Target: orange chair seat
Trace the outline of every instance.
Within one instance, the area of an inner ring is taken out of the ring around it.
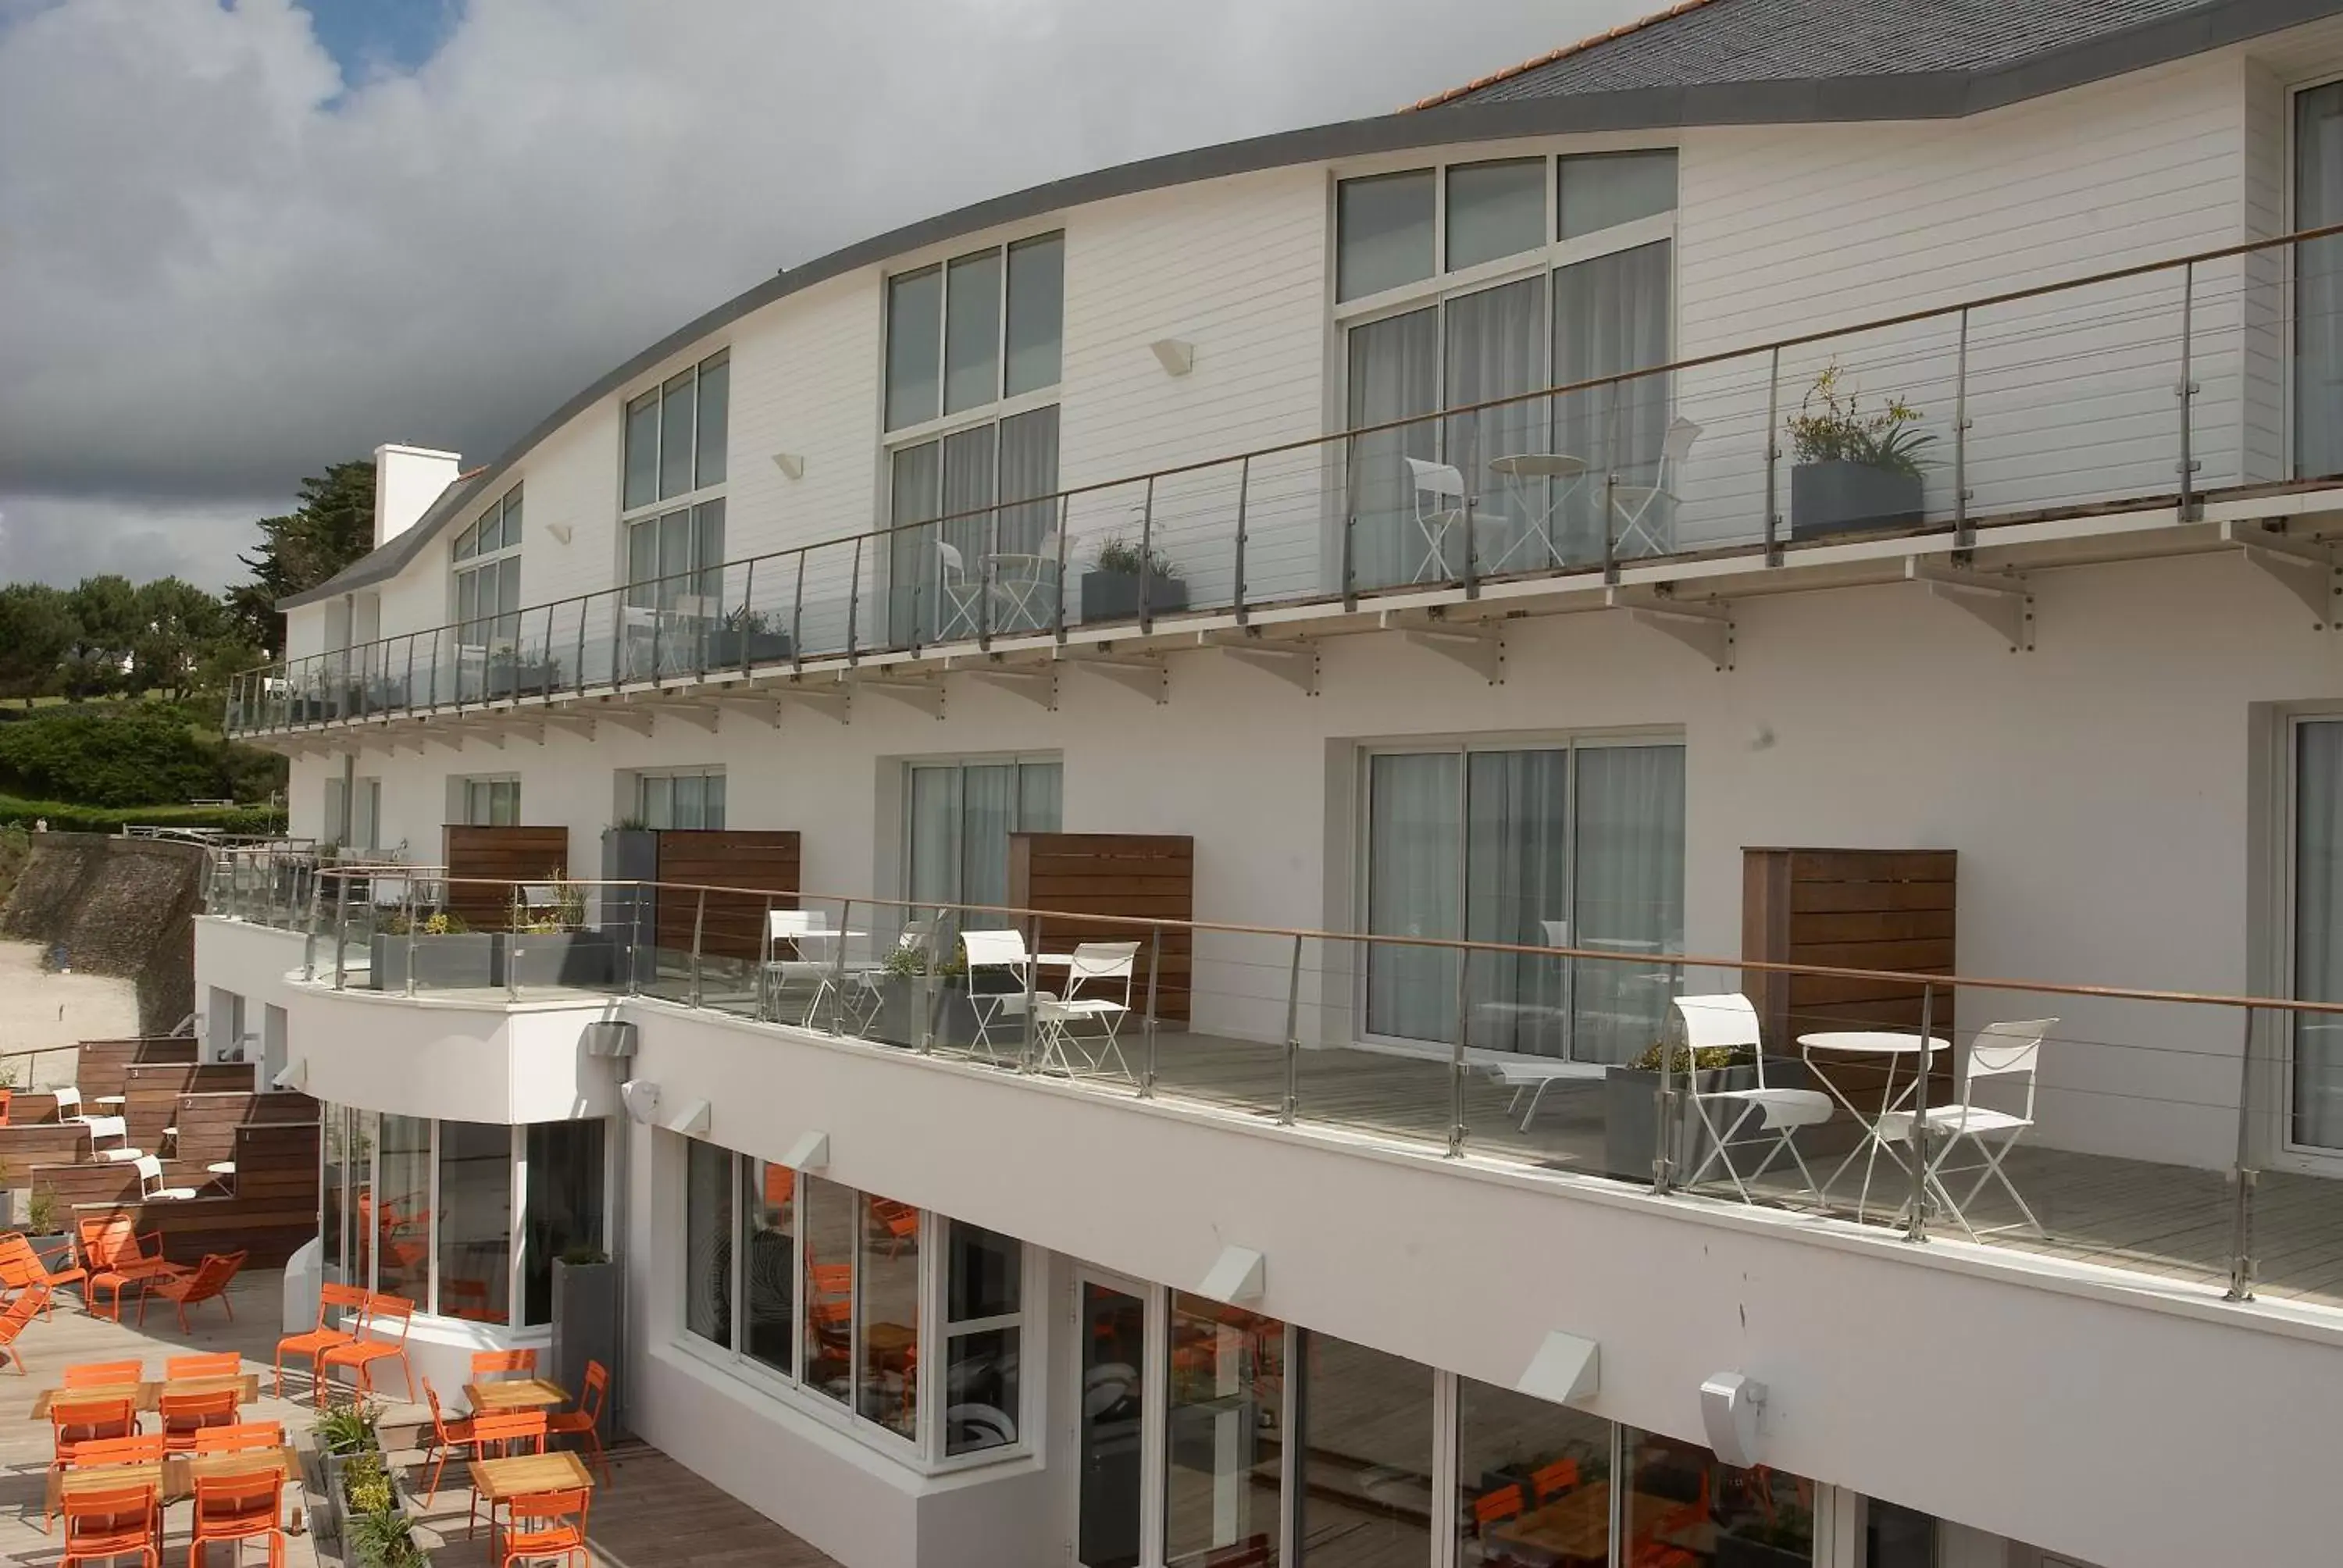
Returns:
[[[279,1354],[315,1357],[333,1348],[353,1342],[356,1335],[336,1329],[317,1329],[286,1337],[279,1341],[277,1348]]]
[[[585,1543],[582,1532],[575,1523],[562,1525],[550,1529],[526,1533],[508,1531],[504,1538],[506,1556],[526,1556],[583,1550]]]

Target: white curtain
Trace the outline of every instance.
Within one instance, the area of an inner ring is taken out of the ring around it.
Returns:
[[[1610,1062],[1629,1060],[1656,1039],[1669,1011],[1670,976],[1648,961],[1652,956],[1683,950],[1684,778],[1683,748],[1672,745],[1584,747],[1577,753],[1573,947],[1619,950],[1619,961],[1576,960],[1573,986],[1573,1055],[1579,1060]]]
[[[1546,384],[1544,327],[1546,281],[1542,276],[1448,301],[1446,311],[1443,406],[1452,409],[1538,390]],[[1443,460],[1457,468],[1475,503],[1476,554],[1484,564],[1503,557],[1506,569],[1543,568],[1549,561],[1506,548],[1544,507],[1543,485],[1508,484],[1488,467],[1494,458],[1546,451],[1548,417],[1542,399],[1532,398],[1445,419]],[[1463,576],[1463,530],[1452,529],[1443,554],[1447,577]]]
[[[1436,460],[1440,440],[1437,420],[1428,417],[1439,411],[1442,356],[1440,310],[1435,306],[1354,328],[1348,334],[1348,427],[1354,428],[1397,419],[1417,419],[1415,424],[1353,439],[1349,449],[1348,509],[1354,584],[1362,589],[1408,582],[1423,559],[1424,545],[1415,521],[1415,492],[1404,457]]]
[[[1452,938],[1461,935],[1461,799],[1458,753],[1378,755],[1371,759],[1369,785],[1368,928],[1374,934]],[[1452,950],[1371,943],[1367,960],[1367,1030],[1375,1035],[1434,1041],[1453,1037],[1455,958]]]
[[[729,1346],[731,1320],[730,1271],[733,1191],[729,1152],[695,1139],[688,1144],[686,1261],[687,1276],[686,1327],[691,1332],[721,1345]]]
[[[2324,477],[2343,472],[2343,237],[2330,237],[2297,246],[2296,406],[2296,471],[2302,477]],[[2296,228],[2306,229],[2343,222],[2343,82],[2297,95],[2296,180]]]
[[[1476,752],[1469,757],[1467,819],[1467,934],[1473,940],[1532,946],[1558,945],[1571,920],[1568,749]],[[1518,954],[1473,954],[1468,979],[1468,1042],[1475,1047],[1556,1056],[1567,1053],[1564,961]]]
[[[1596,257],[1554,273],[1554,386],[1570,385],[1668,363],[1672,246],[1663,241]],[[1652,485],[1670,416],[1670,377],[1655,375],[1554,398],[1554,450],[1584,459],[1590,467],[1563,508],[1555,543],[1566,561],[1582,564],[1601,558],[1604,476],[1615,472],[1621,484]]]
[[[2343,721],[2302,724],[2297,732],[2294,995],[2304,1000],[2343,1002]],[[2294,1030],[2293,1141],[2299,1145],[2343,1150],[2343,1018],[2297,1014]]]

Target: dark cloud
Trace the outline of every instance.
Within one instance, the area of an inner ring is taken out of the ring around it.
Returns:
[[[441,49],[417,71],[346,81],[301,8],[278,0],[70,0],[52,5],[0,0],[0,474],[8,574],[60,578],[126,551],[211,582],[235,575],[219,518],[274,509],[304,473],[393,439],[488,455],[611,364],[769,273],[893,224],[1067,173],[1188,146],[1379,111],[1634,15],[1634,0],[906,0],[840,5],[808,0],[472,0]]]

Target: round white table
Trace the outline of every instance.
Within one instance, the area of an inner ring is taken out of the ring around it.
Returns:
[[[1949,1040],[1897,1030],[1861,1030],[1809,1032],[1797,1037],[1804,1061],[1826,1091],[1849,1112],[1864,1133],[1857,1145],[1823,1184],[1824,1195],[1859,1157],[1866,1161],[1863,1192],[1858,1201],[1858,1221],[1862,1221],[1877,1155],[1884,1151],[1908,1177],[1910,1171],[1899,1151],[1878,1133],[1879,1122],[1888,1114],[1908,1107],[1935,1053],[1950,1049]],[[1876,1111],[1868,1115],[1845,1094],[1829,1075],[1816,1069],[1815,1054],[1845,1059],[1885,1058],[1885,1073]],[[1916,1059],[1899,1094],[1896,1085],[1897,1063],[1907,1058]]]
[[[1550,565],[1556,555],[1551,531],[1552,519],[1570,498],[1591,467],[1587,461],[1571,455],[1554,453],[1526,453],[1501,456],[1489,461],[1488,469],[1499,477],[1523,519],[1523,530],[1490,565],[1489,572],[1501,571],[1514,552],[1534,540],[1543,545],[1546,558],[1534,564],[1541,567]],[[1534,501],[1530,487],[1540,481],[1562,481],[1560,489],[1550,493],[1542,509]]]

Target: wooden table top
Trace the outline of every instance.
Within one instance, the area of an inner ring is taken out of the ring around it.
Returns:
[[[1610,1483],[1598,1482],[1578,1488],[1564,1496],[1513,1519],[1486,1527],[1485,1535],[1493,1540],[1529,1546],[1564,1561],[1608,1562],[1610,1547]]]
[[[172,1455],[160,1462],[75,1467],[62,1472],[51,1469],[47,1480],[48,1505],[55,1510],[67,1495],[138,1484],[156,1485],[164,1502],[179,1501],[193,1495],[195,1478],[275,1470],[289,1481],[298,1479],[297,1457],[289,1445],[284,1447],[196,1455]]]
[[[593,1483],[588,1471],[574,1452],[563,1450],[542,1454],[529,1454],[469,1462],[468,1470],[472,1485],[481,1499],[498,1503],[519,1496],[578,1488],[590,1489]]]
[[[52,1404],[56,1400],[130,1400],[141,1413],[158,1411],[160,1398],[166,1394],[179,1396],[235,1391],[240,1406],[258,1400],[258,1374],[242,1373],[234,1375],[183,1379],[166,1382],[143,1381],[136,1383],[97,1385],[70,1389],[44,1389],[36,1394],[31,1412],[32,1420],[47,1421]]]
[[[557,1383],[540,1378],[517,1378],[465,1385],[475,1414],[497,1414],[546,1408],[568,1402],[570,1395]]]
[[[916,1327],[886,1322],[866,1322],[863,1332],[866,1343],[874,1351],[882,1354],[899,1353],[916,1344],[918,1336]]]

